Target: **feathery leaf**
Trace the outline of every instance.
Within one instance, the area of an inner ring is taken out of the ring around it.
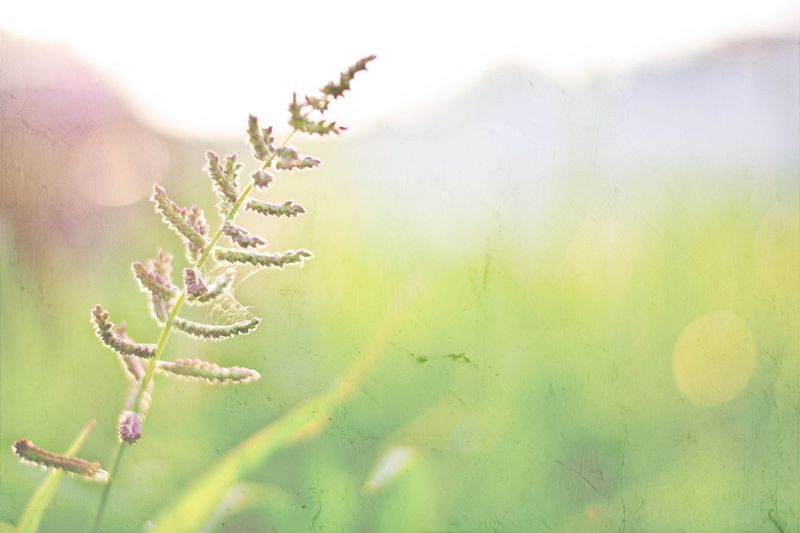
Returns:
[[[42,482],[31,497],[22,513],[16,529],[16,533],[36,533],[39,529],[45,513],[52,502],[64,473],[64,470],[53,470]],[[95,426],[95,420],[91,420],[76,438],[64,453],[65,456],[73,456],[78,453]]]
[[[167,281],[172,284],[171,278],[172,274],[172,262],[173,256],[159,249],[155,258],[148,261],[148,269]],[[150,306],[152,314],[156,320],[165,321],[170,313],[173,304],[171,300],[165,300],[152,292],[150,300]]]
[[[193,204],[187,215],[187,220],[198,233],[204,237],[208,235],[209,229],[202,209]]]
[[[314,168],[321,164],[321,160],[308,156],[301,156],[295,148],[288,146],[280,147],[275,150],[275,167],[279,170],[304,170]]]
[[[208,163],[205,169],[213,181],[218,194],[231,203],[235,203],[238,198],[238,184],[236,180],[241,165],[235,165],[236,155],[228,156],[227,162],[234,163],[233,168],[228,168],[228,164],[226,161],[226,167],[224,171],[223,169],[219,155],[209,149],[206,153]]]
[[[101,305],[97,304],[93,309],[91,314],[96,328],[96,333],[101,342],[112,350],[121,355],[132,355],[143,358],[149,358],[155,356],[156,345],[152,344],[145,344],[137,343],[122,335],[115,331],[114,324],[110,321],[108,312]]]
[[[295,93],[289,106],[289,124],[293,129],[307,134],[324,136],[330,134],[339,134],[347,128],[338,124],[334,121],[326,121],[325,115],[329,107],[331,100],[335,100],[343,96],[346,91],[350,89],[351,82],[357,73],[365,70],[368,63],[376,57],[372,55],[363,58],[340,74],[338,81],[328,83],[322,88],[320,96],[306,96],[303,102],[299,101]]]
[[[204,381],[215,384],[236,383],[244,383],[260,379],[260,375],[257,371],[241,367],[221,367],[217,364],[196,359],[179,359],[173,362],[165,361],[158,361],[157,370],[163,374],[194,380]]]
[[[156,258],[148,261],[148,268],[162,277],[168,280],[171,280],[173,267],[172,264],[173,257],[171,253],[165,252],[160,247],[157,251]]]
[[[233,187],[233,184],[227,180],[221,164],[220,156],[209,149],[206,153],[207,164],[204,169],[211,179],[218,194],[225,198],[231,202],[236,202],[237,192]]]
[[[164,222],[184,239],[190,259],[202,252],[207,244],[206,237],[208,229],[201,210],[194,205],[190,211],[179,206],[167,196],[165,189],[158,184],[154,184],[154,191],[151,198],[155,205],[157,212],[161,215]]]
[[[242,248],[255,247],[266,245],[268,242],[258,235],[252,235],[244,228],[230,221],[226,221],[223,226],[223,233],[230,238],[231,241]]]
[[[260,161],[266,161],[270,159],[274,151],[272,132],[272,128],[270,127],[262,130],[259,125],[257,116],[250,115],[248,122],[248,134],[254,157]]]
[[[176,317],[173,324],[176,329],[182,332],[193,336],[211,340],[216,340],[249,333],[254,330],[260,324],[261,320],[257,318],[225,325],[216,325],[204,324]]]
[[[282,204],[277,204],[265,202],[252,198],[247,201],[246,210],[253,211],[264,215],[293,217],[306,212],[303,206],[295,203],[291,200],[286,201]]]
[[[283,268],[288,265],[295,264],[303,264],[305,260],[313,258],[313,254],[310,251],[302,249],[276,253],[260,253],[216,248],[215,251],[215,259],[219,261],[223,261],[231,263],[237,263],[250,264],[255,266]]]
[[[144,367],[138,358],[132,355],[124,354],[117,352],[124,371],[129,378],[135,383],[138,383],[143,377],[145,373]],[[111,333],[121,339],[127,339],[127,324],[123,321],[113,327]]]
[[[179,293],[179,289],[168,279],[153,271],[146,268],[144,264],[139,261],[135,261],[132,265],[132,269],[140,284],[141,289],[152,294],[162,300],[170,300],[177,297]]]
[[[255,186],[262,189],[266,189],[272,184],[274,180],[272,175],[262,170],[258,170],[251,175],[252,179]]]
[[[214,299],[224,293],[231,285],[235,276],[235,271],[229,270],[215,278],[213,282],[209,283],[202,276],[197,269],[187,267],[184,271],[184,283],[186,287],[188,299],[189,303],[206,303]]]
[[[37,446],[29,440],[22,439],[15,442],[12,448],[14,452],[24,463],[62,470],[85,478],[94,481],[105,483],[109,481],[109,474],[102,467],[100,463],[88,461],[78,457],[72,457],[47,451]]]
[[[317,120],[312,120],[309,116],[310,113],[318,112],[321,116],[327,110],[328,104],[327,98],[320,98],[307,96],[304,103],[299,103],[295,93],[289,107],[289,111],[290,115],[289,124],[293,129],[312,135],[314,134],[324,136],[333,133],[338,135],[347,128],[339,126],[334,122],[328,122],[323,119]],[[308,107],[308,111],[304,110]]]
[[[368,63],[376,58],[375,54],[360,59],[346,70],[341,73],[338,82],[330,82],[321,89],[321,92],[325,95],[332,96],[335,100],[344,95],[345,92],[350,89],[350,83],[357,73],[361,71],[365,71]]]
[[[118,424],[118,437],[124,442],[132,444],[139,440],[142,435],[143,419],[141,415],[131,410],[124,410],[120,416]]]

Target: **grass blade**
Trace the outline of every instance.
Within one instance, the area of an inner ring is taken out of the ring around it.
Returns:
[[[63,470],[56,469],[51,472],[39,486],[30,499],[21,517],[17,531],[20,532],[37,532],[40,526],[45,512],[49,506],[53,499],[61,479],[64,474]],[[96,424],[92,419],[77,437],[65,453],[65,455],[70,456],[75,455],[80,449]]]
[[[209,466],[160,515],[152,532],[177,532],[196,531],[208,521],[233,486],[277,452],[300,441],[317,435],[324,429],[332,412],[351,397],[371,370],[382,352],[388,337],[399,325],[409,306],[411,298],[420,292],[417,284],[409,284],[392,305],[357,362],[327,391],[302,403],[278,419],[259,430]]]

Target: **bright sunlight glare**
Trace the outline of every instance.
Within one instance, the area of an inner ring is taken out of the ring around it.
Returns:
[[[121,90],[139,116],[162,130],[195,137],[240,132],[242,116],[251,112],[269,115],[284,112],[283,108],[265,108],[266,103],[285,101],[287,93],[315,90],[322,81],[320,71],[334,77],[331,65],[342,66],[373,52],[382,58],[371,67],[373,74],[358,83],[370,86],[346,112],[354,126],[414,107],[434,106],[495,63],[517,62],[568,84],[598,73],[624,70],[649,61],[662,60],[701,50],[738,37],[770,32],[797,21],[797,9],[791,0],[752,2],[721,0],[678,0],[651,2],[624,0],[585,3],[578,0],[542,3],[503,0],[478,4],[413,0],[382,4],[357,0],[312,3],[313,17],[300,16],[292,2],[157,2],[150,0],[129,4],[89,0],[70,2],[16,2],[5,7],[0,29],[67,48],[96,68],[103,80]]]

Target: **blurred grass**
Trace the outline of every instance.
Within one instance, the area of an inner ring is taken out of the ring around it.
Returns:
[[[203,470],[187,487],[176,496],[156,521],[155,531],[173,532],[180,531],[196,531],[209,521],[230,491],[255,469],[279,451],[318,434],[325,429],[334,411],[351,398],[369,374],[385,348],[386,339],[402,321],[408,312],[409,299],[413,299],[417,295],[401,294],[391,304],[384,319],[374,328],[375,333],[356,363],[327,390],[297,406],[274,422],[268,424]],[[404,292],[418,292],[420,287],[408,288]]]
[[[581,194],[555,209],[544,239],[533,240],[525,226],[501,224],[443,250],[427,244],[413,224],[401,234],[390,233],[375,213],[360,212],[332,182],[309,191],[308,183],[286,186],[313,211],[301,221],[263,228],[274,249],[306,245],[318,255],[306,268],[264,273],[243,283],[238,293],[265,321],[259,332],[244,339],[204,345],[177,336],[170,342],[167,358],[193,356],[259,369],[262,381],[235,389],[158,380],[144,439],[128,452],[110,501],[107,531],[138,531],[207,466],[257,430],[326,388],[356,360],[388,303],[409,275],[432,279],[425,301],[415,304],[406,322],[388,340],[384,358],[317,439],[286,449],[245,478],[267,495],[216,521],[214,531],[374,531],[773,530],[772,515],[790,531],[798,529],[800,358],[798,191],[792,184],[778,198],[739,191],[718,192],[709,178],[661,195],[632,195],[610,205],[605,194]],[[94,340],[88,320],[89,307],[100,301],[129,324],[130,335],[145,342],[157,335],[129,273],[130,261],[150,256],[158,243],[180,250],[144,201],[104,213],[91,248],[77,253],[54,243],[45,256],[30,259],[8,225],[2,228],[1,442],[27,437],[46,448],[65,449],[79,420],[97,418],[98,426],[81,455],[107,463],[126,387],[116,359]],[[732,311],[748,325],[756,351],[756,363],[745,388],[729,401],[713,407],[693,405],[676,387],[673,351],[682,331],[697,318],[719,310]],[[70,531],[92,519],[100,488],[67,477],[43,524],[43,531]],[[0,521],[15,523],[43,473],[18,465],[10,453],[0,454],[3,482]],[[374,491],[363,490],[381,456],[397,446],[411,446],[417,458]]]
[[[61,480],[66,472],[57,469],[50,472],[31,497],[17,525],[17,530],[21,533],[35,532],[39,530],[43,517],[55,496]],[[68,457],[76,456],[94,427],[95,421],[90,421],[64,453]]]

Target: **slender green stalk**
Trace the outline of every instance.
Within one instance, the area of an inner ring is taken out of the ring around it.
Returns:
[[[113,465],[109,472],[109,481],[105,485],[102,492],[99,505],[91,531],[94,533],[98,531],[103,516],[113,480],[114,473],[116,473],[126,447],[122,441],[118,441],[114,453]]]
[[[185,286],[173,307],[158,337],[155,354],[149,361],[144,376],[139,384],[139,388],[133,404],[133,409],[139,411],[141,407],[141,402],[147,388],[154,375],[158,362],[162,355],[174,326],[175,319],[179,315],[189,295]],[[251,180],[227,214],[197,261],[193,266],[198,269],[202,269],[210,257],[214,247],[223,234],[223,228],[225,223],[233,220],[246,201],[255,186],[255,182]],[[121,440],[115,449],[112,469],[109,472],[109,480],[102,492],[98,509],[91,532],[97,532],[99,528],[107,503],[114,476],[121,461],[125,447]],[[298,131],[294,128],[281,143],[280,148],[285,147],[291,138]],[[269,168],[275,156],[273,154],[263,163],[262,170]]]
[[[16,530],[19,533],[35,533],[39,528],[43,519],[44,514],[54,497],[60,481],[64,474],[63,470],[54,469],[39,486],[32,496],[22,514]],[[64,454],[69,457],[76,455],[88,437],[95,425],[95,421],[93,419],[82,431]]]

